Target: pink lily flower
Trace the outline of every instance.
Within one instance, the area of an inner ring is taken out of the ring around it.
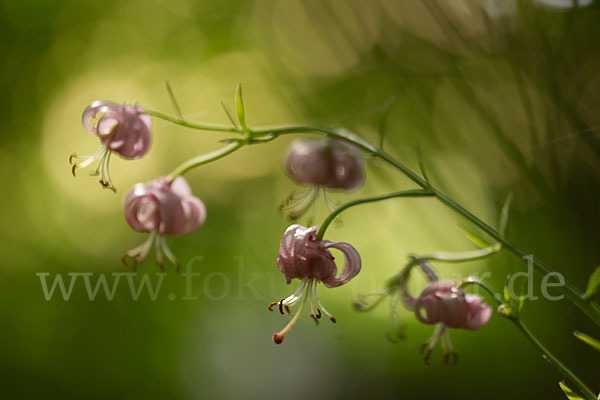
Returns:
[[[327,206],[332,207],[335,203],[329,198],[328,191],[333,190],[352,190],[361,186],[364,181],[364,170],[363,161],[360,157],[360,152],[355,146],[340,140],[335,140],[328,138],[321,138],[317,139],[297,139],[291,143],[285,165],[286,170],[292,179],[308,188],[298,196],[291,194],[281,206],[282,210],[290,210],[290,217],[293,221],[305,214],[313,206],[313,211],[320,193],[322,192]]]
[[[153,244],[155,245],[157,259],[161,269],[163,269],[163,252],[173,264],[178,265],[177,261],[167,245],[165,238],[166,235],[176,236],[192,232],[203,224],[206,218],[206,208],[201,200],[193,195],[189,186],[185,179],[179,175],[173,181],[167,176],[148,183],[139,183],[126,195],[124,203],[125,217],[130,226],[137,231],[150,233],[148,239],[139,246],[127,252],[124,258],[129,257],[133,258],[136,263],[140,262],[145,258]]]
[[[78,168],[84,168],[99,160],[96,170],[90,174],[94,176],[100,175],[100,182],[103,187],[116,191],[110,177],[109,164],[111,154],[115,152],[127,159],[139,159],[149,150],[151,139],[151,117],[144,113],[144,109],[137,105],[118,104],[108,101],[95,101],[84,110],[82,117],[82,123],[85,129],[98,137],[103,145],[93,156],[78,156],[74,154],[70,157],[73,175]],[[74,159],[81,160],[74,163]]]
[[[347,243],[326,240],[316,241],[317,226],[307,228],[300,225],[291,225],[285,232],[281,240],[277,261],[278,267],[285,276],[288,284],[295,278],[301,279],[301,283],[293,294],[269,305],[271,312],[276,304],[281,314],[290,313],[290,307],[296,304],[304,296],[299,308],[288,324],[280,331],[274,334],[273,339],[275,343],[280,344],[286,335],[296,323],[306,304],[308,297],[310,297],[311,316],[317,324],[321,316],[321,312],[328,316],[331,321],[335,323],[336,319],[323,306],[319,298],[317,290],[319,282],[329,288],[341,286],[351,280],[360,272],[361,266],[360,256],[354,247]],[[344,254],[345,262],[342,272],[338,278],[337,273],[337,266],[331,253],[330,248],[338,249]]]
[[[473,294],[467,294],[453,281],[439,281],[435,280],[426,287],[414,303],[415,314],[418,320],[427,324],[437,324],[434,334],[424,345],[423,350],[426,350],[425,357],[427,363],[432,351],[440,338],[445,362],[447,362],[449,355],[453,355],[453,363],[456,362],[457,357],[450,339],[449,328],[458,328],[476,330],[482,327],[490,320],[492,313],[492,308],[483,302],[481,296]]]

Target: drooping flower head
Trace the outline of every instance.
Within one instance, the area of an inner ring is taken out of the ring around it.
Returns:
[[[284,329],[274,334],[273,339],[275,343],[281,343],[285,336],[297,321],[309,297],[310,297],[311,316],[317,324],[323,313],[327,315],[332,322],[337,322],[335,318],[323,307],[318,296],[317,287],[319,282],[330,288],[340,286],[351,280],[361,271],[361,259],[355,248],[347,243],[324,240],[316,241],[317,226],[307,228],[300,225],[291,225],[285,232],[281,240],[277,262],[279,270],[285,275],[288,284],[295,278],[300,279],[301,283],[296,291],[291,295],[269,305],[271,311],[276,304],[281,314],[290,313],[290,307],[297,303],[304,296],[300,306],[296,313]],[[338,271],[334,256],[330,251],[332,248],[340,251],[344,254],[345,262],[342,272],[338,278],[337,274]]]
[[[364,167],[360,152],[355,146],[341,140],[325,138],[317,139],[297,139],[291,143],[286,160],[285,168],[290,177],[297,182],[307,187],[306,191],[297,196],[293,194],[282,204],[282,209],[290,210],[290,219],[296,219],[300,217],[315,205],[320,193],[324,194],[326,205],[333,203],[328,196],[328,190],[352,190],[361,186],[364,181]]]
[[[472,330],[476,330],[480,328],[488,322],[492,313],[492,308],[483,302],[481,296],[473,294],[466,294],[463,289],[458,287],[456,282],[447,280],[432,282],[426,287],[417,299],[415,310],[415,314],[420,321],[427,324],[432,324],[441,323],[450,328],[460,328]]]
[[[74,176],[77,168],[84,168],[99,160],[96,170],[90,174],[95,176],[100,175],[100,182],[103,187],[115,190],[110,178],[109,163],[111,154],[115,152],[127,159],[137,159],[143,156],[149,149],[151,140],[151,117],[144,113],[144,109],[136,104],[132,105],[125,104],[119,105],[109,101],[95,101],[84,110],[82,117],[82,123],[85,128],[100,139],[102,146],[93,156],[78,156],[74,154],[69,158]],[[74,159],[81,160],[73,163]]]
[[[148,239],[141,245],[127,252],[125,257],[132,257],[137,263],[145,258],[153,244],[155,245],[157,259],[162,270],[162,253],[164,253],[170,261],[177,265],[177,261],[168,247],[165,239],[167,235],[176,236],[192,232],[204,223],[206,216],[206,209],[202,201],[193,195],[189,186],[184,178],[179,176],[172,180],[168,175],[148,183],[137,183],[127,195],[124,202],[125,217],[130,226],[137,231],[150,233]]]
[[[463,289],[458,286],[456,282],[448,280],[442,281],[435,280],[428,285],[414,302],[415,315],[419,321],[428,324],[437,324],[434,334],[423,346],[427,363],[432,351],[440,338],[441,340],[445,363],[451,355],[455,364],[457,357],[450,339],[449,328],[459,328],[473,330],[477,330],[488,322],[492,314],[492,308],[483,302],[481,296],[474,294],[466,294]]]

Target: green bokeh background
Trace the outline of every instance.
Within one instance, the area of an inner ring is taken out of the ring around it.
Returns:
[[[2,398],[247,398],[251,399],[358,398],[562,399],[558,384],[561,377],[509,323],[497,315],[482,330],[451,332],[460,360],[455,368],[442,365],[439,347],[427,367],[418,350],[434,329],[417,323],[412,313],[399,310],[408,338],[395,344],[386,341],[388,303],[368,314],[355,313],[351,305],[358,294],[375,292],[403,265],[408,254],[438,250],[459,251],[474,248],[455,227],[466,222],[432,199],[397,200],[350,210],[328,232],[328,239],[353,243],[363,258],[363,272],[347,286],[321,292],[323,301],[339,322],[315,327],[307,314],[279,347],[270,338],[287,320],[266,310],[267,304],[292,292],[275,265],[279,239],[289,222],[277,207],[297,187],[284,174],[281,163],[291,136],[248,148],[188,174],[187,179],[209,208],[206,224],[195,233],[168,241],[184,266],[196,258],[192,291],[197,300],[185,300],[185,279],[170,268],[155,302],[146,295],[134,302],[124,280],[112,300],[89,300],[80,280],[68,302],[57,296],[46,302],[36,273],[63,274],[77,272],[110,273],[131,272],[118,259],[145,238],[130,229],[123,218],[122,197],[132,185],[167,173],[187,158],[219,148],[222,134],[192,131],[155,119],[151,152],[140,161],[127,161],[114,157],[111,168],[118,194],[103,189],[83,171],[74,180],[67,161],[70,153],[90,154],[99,143],[81,127],[80,116],[87,104],[98,99],[134,102],[151,109],[174,113],[163,83],[170,81],[186,118],[202,122],[228,123],[219,102],[231,105],[235,84],[242,82],[250,126],[296,123],[346,127],[375,142],[383,128],[386,150],[415,168],[414,145],[421,146],[432,182],[492,225],[508,192],[515,194],[508,235],[582,288],[600,259],[598,242],[600,163],[599,118],[600,92],[600,11],[597,1],[584,7],[552,7],[541,1],[244,1],[145,0],[141,1],[4,1],[1,6],[0,176],[3,182],[0,281],[0,391]],[[567,302],[539,301],[526,304],[523,317],[530,328],[596,390],[600,389],[598,357],[571,335],[575,328],[599,337],[598,329]],[[489,281],[500,290],[507,274],[524,270],[524,264],[504,252],[489,260],[437,269],[446,278],[489,272]],[[337,201],[412,187],[409,181],[376,160],[368,160],[366,184],[357,193],[333,195]],[[150,257],[137,270],[156,279],[154,258]]]

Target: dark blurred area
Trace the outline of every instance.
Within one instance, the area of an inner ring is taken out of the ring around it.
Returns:
[[[134,302],[124,278],[113,299],[89,299],[82,283],[76,284],[69,300],[44,297],[38,274],[92,273],[97,275],[130,272],[119,257],[145,238],[128,227],[122,215],[122,197],[133,184],[166,174],[187,158],[218,148],[222,134],[197,132],[154,119],[152,151],[139,161],[113,160],[112,174],[119,193],[104,191],[84,171],[74,180],[67,159],[72,152],[93,153],[99,143],[81,127],[81,112],[92,100],[136,101],[147,108],[175,114],[163,83],[168,79],[188,120],[227,124],[220,102],[232,105],[235,85],[242,81],[249,125],[302,124],[345,127],[376,144],[384,131],[384,149],[416,170],[415,146],[421,147],[431,182],[493,226],[507,194],[515,194],[507,235],[582,289],[600,259],[597,230],[600,223],[600,23],[600,5],[589,0],[369,1],[266,0],[26,1],[5,0],[0,6],[0,85],[0,175],[3,180],[0,283],[0,392],[2,398],[315,398],[497,399],[565,398],[557,385],[562,378],[510,323],[495,313],[490,323],[477,332],[454,330],[451,335],[460,358],[456,367],[443,366],[439,347],[427,367],[418,349],[434,328],[419,324],[410,312],[400,311],[407,337],[398,343],[389,343],[388,303],[368,314],[354,312],[351,305],[358,294],[377,292],[403,265],[408,254],[439,250],[461,251],[473,248],[455,226],[469,224],[434,200],[397,200],[350,210],[327,232],[332,240],[352,242],[363,258],[362,274],[345,287],[324,291],[322,297],[339,322],[315,327],[307,314],[280,347],[270,338],[287,320],[266,310],[268,303],[292,293],[275,263],[279,241],[289,222],[278,210],[280,202],[297,187],[283,174],[282,160],[291,137],[248,148],[190,173],[186,178],[208,207],[207,224],[195,233],[168,241],[183,265],[194,265],[194,300],[185,300],[186,280],[171,268],[155,301],[144,295]],[[599,337],[598,328],[567,301],[538,301],[526,303],[522,320],[594,389],[599,391],[598,356],[571,335],[574,329]],[[488,281],[500,291],[508,273],[525,270],[525,264],[506,252],[488,260],[436,268],[442,276],[453,278],[489,272]],[[335,195],[336,202],[412,187],[407,179],[376,160],[369,160],[366,186],[356,193]],[[151,257],[136,270],[156,279],[157,266]]]

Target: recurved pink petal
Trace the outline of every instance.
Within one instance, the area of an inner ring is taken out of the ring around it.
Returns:
[[[181,176],[177,176],[173,181],[170,186],[172,191],[179,196],[183,197],[192,196],[192,192],[190,187],[186,180],[182,177]]]
[[[206,218],[206,209],[204,203],[199,199],[191,195],[183,198],[182,203],[186,217],[186,223],[183,229],[183,233],[190,233],[203,224]]]
[[[360,256],[356,249],[348,243],[342,242],[323,241],[325,248],[334,248],[340,250],[344,255],[345,261],[343,270],[339,278],[334,275],[323,280],[324,285],[328,287],[335,287],[343,285],[355,277],[360,272],[362,264]]]
[[[470,295],[472,294],[466,296],[466,300],[469,314],[468,322],[466,328],[468,329],[475,330],[480,328],[484,325],[490,320],[492,313],[492,308],[488,305],[483,302],[481,297],[477,295]]]
[[[116,112],[119,107],[116,103],[109,101],[93,101],[84,111],[82,115],[82,123],[85,129],[92,133],[97,134],[95,127],[90,123],[90,119],[97,120],[96,116],[100,113],[105,113],[111,111]]]

